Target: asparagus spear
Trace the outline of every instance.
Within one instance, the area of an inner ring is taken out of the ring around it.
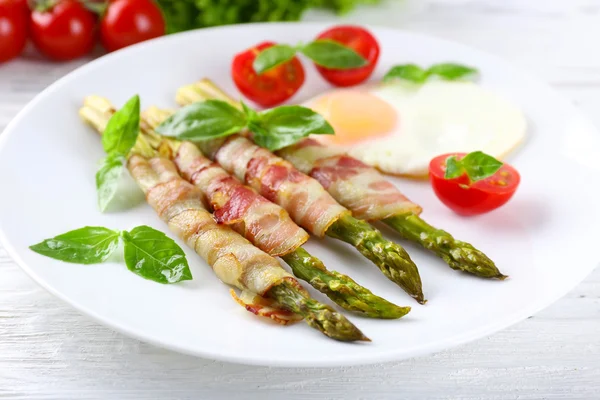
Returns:
[[[374,294],[370,291],[357,283],[349,277],[336,271],[328,271],[320,260],[312,256],[304,249],[300,247],[293,252],[283,256],[284,261],[290,266],[295,276],[307,282],[316,289],[325,294],[333,301],[344,309],[360,313],[366,316],[385,319],[393,319],[400,318],[410,312],[410,307],[400,307]]]
[[[455,239],[448,233],[433,227],[423,220],[418,215],[412,214],[389,217],[383,221],[397,232],[405,239],[418,243],[443,259],[453,269],[470,273],[483,278],[495,278],[503,280],[507,277],[500,272],[492,261],[482,252],[470,244]],[[177,94],[177,101],[182,104],[213,98],[225,101],[239,108],[240,105],[208,79],[203,79],[197,83],[181,88]]]
[[[286,309],[302,316],[308,325],[320,331],[327,336],[340,341],[371,341],[361,331],[342,315],[329,306],[321,303],[303,293],[287,281],[276,285],[267,292],[267,295],[275,300]]]
[[[308,325],[318,330],[330,338],[341,341],[371,341],[359,329],[342,315],[329,306],[321,303],[308,295],[305,291],[285,280],[269,289],[266,296],[275,300],[285,309],[301,316]],[[88,98],[80,112],[81,117],[101,134],[105,128],[107,123],[106,114],[111,115],[115,111],[105,103],[99,102],[97,98]],[[144,157],[158,155],[154,149],[154,155],[150,154],[153,150],[148,146],[148,142],[144,136],[140,135],[136,144],[130,156],[135,153],[140,154],[138,149],[143,149]]]
[[[338,305],[347,310],[359,313],[366,317],[390,319],[400,318],[410,312],[410,307],[400,307],[374,294],[366,288],[358,284],[348,276],[335,271],[328,271],[321,261],[300,247],[293,252],[282,257],[290,266],[295,276],[307,282],[316,289],[327,296]],[[171,157],[175,155],[179,144],[177,140],[163,138],[152,131],[152,122],[141,116],[141,127],[142,133],[138,138],[136,149],[140,148],[140,144],[144,144],[145,155],[149,157],[155,156],[158,151]],[[85,114],[88,120],[93,118],[95,126],[100,133],[114,112],[112,105],[104,99],[97,97],[90,97],[86,102]]]
[[[420,244],[440,257],[453,269],[470,273],[483,278],[495,278],[503,280],[507,277],[500,272],[493,262],[483,253],[475,248],[470,244],[457,240],[447,232],[436,228],[430,225],[417,215],[413,214],[399,215],[388,218],[383,221],[399,233],[404,238]]]

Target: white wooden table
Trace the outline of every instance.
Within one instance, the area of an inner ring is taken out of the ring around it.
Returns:
[[[296,369],[260,368],[215,362],[177,354],[125,337],[91,321],[41,289],[24,274],[0,247],[0,398],[21,399],[195,399],[231,397],[248,398],[328,399],[335,398],[454,399],[598,399],[600,395],[600,268],[564,298],[544,311],[500,333],[464,346],[427,357],[383,365],[333,369]],[[392,0],[382,7],[358,12],[345,18],[350,21],[386,25],[456,40],[499,55],[538,74],[563,94],[571,98],[600,126],[600,0]],[[64,64],[52,64],[32,57],[0,66],[0,130],[32,98],[49,84],[88,60]],[[312,12],[306,19],[324,20],[332,17]]]

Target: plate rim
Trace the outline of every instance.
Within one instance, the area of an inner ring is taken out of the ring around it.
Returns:
[[[475,328],[433,343],[406,349],[399,348],[391,351],[387,350],[355,356],[351,354],[343,357],[334,356],[319,360],[296,360],[289,362],[256,358],[251,356],[223,354],[217,351],[190,349],[171,342],[165,342],[155,338],[151,335],[118,324],[107,318],[103,318],[93,311],[71,299],[39,277],[24,261],[10,242],[8,236],[0,223],[0,243],[11,258],[31,279],[46,290],[78,311],[104,326],[137,340],[180,353],[208,359],[247,365],[292,368],[296,367],[311,368],[336,367],[374,364],[397,361],[429,354],[456,347],[492,334],[515,324],[540,311],[563,297],[586,278],[598,265],[598,261],[590,261],[591,266],[583,268],[577,276],[572,276],[565,288],[541,300],[537,299],[525,306],[521,310],[493,323]],[[337,24],[332,22],[274,22],[239,24],[199,29],[165,36],[144,42],[104,55],[77,68],[52,83],[27,103],[8,124],[0,135],[0,155],[12,132],[37,104],[52,93],[59,87],[90,69],[97,68],[103,64],[126,53],[131,53],[153,46],[157,43],[178,40],[182,37],[200,35],[207,31],[250,29],[269,26],[309,26],[320,29]],[[433,40],[443,44],[462,47],[470,52],[480,54],[517,71],[531,81],[540,84],[553,93],[557,101],[561,102],[598,131],[597,127],[584,112],[565,96],[558,94],[554,88],[531,73],[525,68],[514,66],[511,62],[491,53],[462,43],[428,34],[370,24],[363,24],[367,28],[429,40]]]

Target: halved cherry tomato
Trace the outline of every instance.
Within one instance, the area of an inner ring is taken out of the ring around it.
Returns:
[[[516,169],[505,163],[493,176],[472,183],[466,174],[454,179],[445,179],[446,160],[451,156],[455,156],[459,160],[467,154],[463,153],[453,153],[439,156],[431,161],[429,167],[429,175],[432,186],[437,197],[447,206],[458,214],[467,216],[485,213],[495,209],[503,205],[513,196],[520,182],[520,176]]]
[[[28,10],[22,2],[15,0],[4,0],[0,2],[0,63],[7,61],[19,55],[23,50],[27,42],[28,24],[29,14]]]
[[[372,73],[377,63],[380,52],[379,44],[370,32],[363,28],[358,26],[346,25],[348,26],[336,26],[318,35],[317,39],[329,39],[351,48],[361,55],[368,61],[368,65],[363,67],[343,70],[339,69],[330,69],[316,65],[317,69],[324,79],[336,86],[349,86],[356,85],[366,80]]]
[[[102,18],[100,26],[101,37],[101,41],[105,49],[109,51],[113,51],[147,40],[162,36],[166,33],[166,26],[164,18],[161,11],[156,3],[151,0],[110,0],[105,14]]]
[[[56,60],[71,60],[82,56],[90,52],[94,45],[94,38],[95,15],[84,7],[80,1],[74,0],[61,0],[48,10],[42,11],[34,10],[31,15],[31,29],[32,39],[37,49],[49,58]]]
[[[272,42],[264,42],[256,46],[236,55],[233,60],[231,70],[233,80],[238,88],[247,98],[264,107],[271,107],[283,102],[292,97],[304,83],[305,77],[304,69],[296,56],[291,60],[267,71],[259,75],[257,75],[253,68],[253,61],[261,50],[276,45]]]

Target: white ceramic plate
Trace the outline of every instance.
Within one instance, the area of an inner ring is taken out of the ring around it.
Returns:
[[[530,121],[528,141],[509,161],[522,173],[522,183],[514,199],[501,209],[481,217],[465,219],[454,215],[435,198],[427,183],[395,180],[407,194],[424,207],[423,218],[484,250],[511,279],[503,282],[483,280],[452,271],[440,260],[412,246],[406,246],[420,270],[429,304],[420,307],[349,247],[332,240],[311,240],[307,247],[330,268],[349,274],[374,292],[398,304],[413,306],[413,311],[401,320],[387,321],[351,318],[374,342],[357,344],[335,343],[302,324],[284,328],[258,319],[237,305],[204,262],[186,247],[194,281],[166,286],[139,278],[119,263],[85,266],[57,262],[28,250],[28,246],[46,238],[86,225],[100,225],[122,230],[144,224],[169,232],[146,203],[126,212],[102,214],[97,210],[94,177],[97,161],[104,157],[98,137],[78,119],[77,110],[86,94],[104,95],[119,105],[135,93],[139,93],[145,105],[173,106],[175,89],[207,75],[234,94],[228,68],[233,54],[268,38],[290,43],[309,40],[327,26],[319,24],[261,24],[202,30],[163,38],[108,55],[75,71],[37,96],[13,121],[0,137],[0,222],[2,243],[17,263],[41,285],[86,314],[123,333],[171,349],[213,359],[274,366],[334,366],[380,362],[420,355],[477,339],[523,319],[561,297],[588,274],[598,263],[599,186],[600,150],[598,133],[581,114],[544,84],[497,58],[455,43],[395,30],[372,28],[382,46],[382,57],[373,79],[379,79],[392,64],[413,62],[424,65],[444,61],[457,61],[480,68],[483,83],[521,106]],[[303,101],[329,87],[307,62],[307,82],[294,100]]]

